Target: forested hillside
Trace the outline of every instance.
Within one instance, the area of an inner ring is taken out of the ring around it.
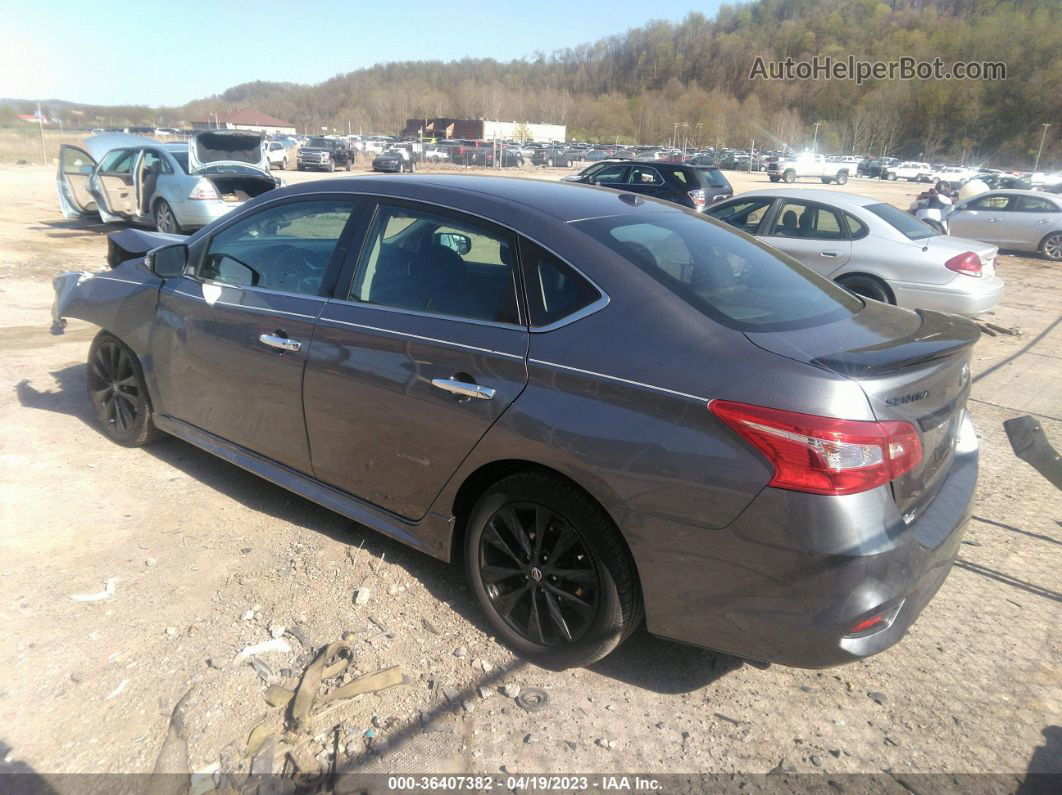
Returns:
[[[183,119],[203,117],[207,111],[251,107],[316,130],[323,125],[366,132],[396,132],[407,117],[446,116],[567,123],[570,135],[581,139],[638,142],[666,142],[676,129],[703,144],[804,147],[818,121],[820,149],[942,159],[946,157],[1032,163],[1043,122],[1052,123],[1044,158],[1058,160],[1062,147],[1062,3],[1057,0],[762,0],[744,5],[724,6],[713,20],[694,12],[679,23],[657,22],[587,44],[508,63],[475,59],[446,63],[422,61],[384,64],[351,72],[313,86],[258,82],[241,85],[171,112]],[[809,60],[813,55],[888,61],[903,55],[923,60],[1005,62],[1008,78],[1001,81],[809,81],[767,81],[748,78],[755,58]]]

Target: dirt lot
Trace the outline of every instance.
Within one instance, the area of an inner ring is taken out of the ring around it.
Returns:
[[[1023,334],[983,338],[974,351],[973,411],[983,446],[978,500],[956,568],[906,640],[880,656],[844,668],[820,671],[756,667],[728,657],[639,635],[605,661],[587,670],[552,672],[526,665],[493,641],[457,570],[414,552],[175,439],[132,451],[111,444],[93,427],[82,368],[93,329],[74,320],[61,338],[48,335],[52,275],[61,270],[103,267],[107,225],[64,221],[58,216],[52,167],[0,166],[0,334],[7,352],[0,362],[3,521],[0,548],[0,771],[79,772],[152,772],[178,700],[192,688],[181,709],[191,768],[243,769],[240,756],[250,729],[269,714],[262,680],[250,665],[231,661],[244,646],[270,640],[269,626],[282,624],[315,648],[352,631],[358,672],[400,665],[410,684],[344,702],[329,715],[313,751],[339,746],[339,767],[398,772],[765,772],[775,769],[835,773],[992,772],[1008,787],[1027,771],[1062,771],[1062,495],[1011,453],[1001,422],[1024,413],[1036,414],[1057,446],[1062,446],[1062,267],[1039,259],[1005,255],[998,260],[1008,293],[991,320]],[[289,632],[290,652],[261,654],[278,684],[294,687],[310,649]],[[906,208],[914,187],[853,180],[844,190],[868,193]],[[507,684],[544,688],[551,698],[543,711],[526,712],[500,689]],[[79,604],[70,595],[98,592],[115,577],[112,598]],[[767,182],[764,175],[730,175],[738,191]],[[372,588],[369,604],[356,607],[351,597],[360,585]],[[288,172],[289,181],[330,177]]]

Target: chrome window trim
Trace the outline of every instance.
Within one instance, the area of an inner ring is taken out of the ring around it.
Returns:
[[[277,314],[301,318],[316,322],[320,315],[311,315],[265,307],[259,307],[220,300],[209,302],[203,297],[175,288],[171,293],[187,298],[212,306],[218,305],[268,314]],[[223,285],[232,288],[232,285]],[[233,289],[241,289],[238,286]]]
[[[549,253],[571,268],[600,293],[601,299],[568,316],[544,327],[516,326],[528,330],[532,333],[543,333],[553,331],[583,318],[606,307],[611,300],[606,291],[579,268],[557,253],[554,249],[528,234],[509,225],[475,212],[432,201],[428,199],[414,198],[369,192],[346,190],[328,190],[321,193],[327,196],[351,196],[379,200],[390,199],[424,204],[477,218],[500,227],[507,229],[516,235],[525,238]],[[294,194],[268,199],[250,208],[244,206],[237,211],[224,216],[226,222],[225,227],[238,221],[242,216],[274,203],[292,200],[297,196],[314,197],[312,193]],[[361,306],[368,305],[362,302],[331,298],[326,300],[341,301]],[[439,314],[424,313],[426,317],[449,317]],[[221,231],[223,227],[210,233],[211,237]],[[569,224],[574,222],[558,220],[558,223]],[[500,324],[510,328],[513,324]],[[379,307],[387,309],[395,309],[390,307]]]
[[[515,354],[426,336],[402,331],[318,316],[317,322],[323,324],[329,324],[345,326],[384,333],[439,344],[520,360],[525,360],[525,355]]]
[[[324,300],[331,304],[342,305],[379,311],[387,311],[409,316],[438,319],[468,323],[481,326],[516,330],[527,333],[528,329],[526,325],[482,320],[455,315],[437,313],[354,300],[333,298]]]
[[[570,371],[630,385],[644,388],[705,403],[706,407],[712,399],[678,391],[667,388],[579,368],[529,357],[527,362]]]

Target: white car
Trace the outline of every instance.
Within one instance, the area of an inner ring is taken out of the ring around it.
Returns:
[[[265,153],[269,169],[278,168],[282,170],[287,170],[288,160],[288,156],[287,149],[284,144],[277,141],[271,141],[264,144]]]
[[[889,167],[884,170],[884,178],[889,180],[906,179],[912,182],[932,182],[936,171],[930,164],[922,162],[906,161]]]
[[[961,166],[947,166],[937,170],[932,179],[937,182],[944,181],[948,182],[953,188],[959,188],[975,177],[979,173],[978,169]]]
[[[930,309],[972,316],[991,309],[1000,301],[1005,283],[995,274],[996,245],[946,236],[898,208],[872,198],[821,189],[765,189],[745,193],[709,208],[705,214],[755,236],[823,276],[864,297],[912,309]]]

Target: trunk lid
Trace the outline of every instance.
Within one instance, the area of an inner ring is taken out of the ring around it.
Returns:
[[[268,160],[263,145],[263,134],[256,132],[233,130],[206,130],[194,134],[189,140],[189,174],[199,173],[208,166],[226,166],[230,165],[249,166],[268,172]]]
[[[918,243],[927,247],[929,252],[942,263],[958,255],[968,251],[976,254],[982,262],[982,278],[988,278],[995,275],[995,263],[998,252],[998,246],[992,244],[974,240],[942,235],[936,235]]]
[[[970,351],[981,333],[974,323],[958,316],[924,310],[909,311],[867,300],[864,309],[845,320],[798,332],[746,333],[747,338],[760,347],[777,354],[829,370],[859,383],[877,420],[902,420],[912,423],[922,437],[922,459],[916,467],[892,482],[893,494],[908,523],[931,501],[950,465],[971,385],[969,362]]]

